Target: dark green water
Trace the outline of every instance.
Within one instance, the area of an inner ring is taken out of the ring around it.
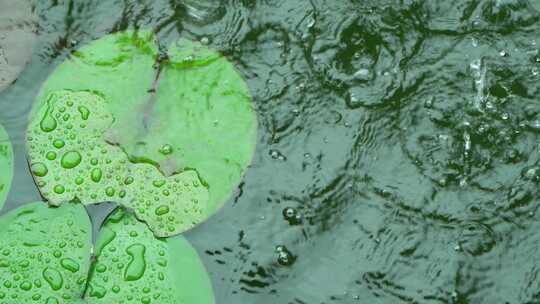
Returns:
[[[45,78],[78,46],[120,29],[153,28],[164,46],[180,37],[208,41],[209,45],[225,54],[239,69],[253,93],[259,120],[258,145],[254,160],[234,198],[215,216],[186,235],[199,252],[211,276],[218,303],[267,304],[378,303],[540,303],[540,215],[537,211],[540,201],[540,0],[378,1],[309,1],[199,0],[82,1],[40,0],[35,9],[40,18],[39,38],[31,63],[14,85],[0,94],[0,122],[7,128],[15,144],[17,171],[6,209],[12,209],[19,204],[40,199],[24,159],[24,136],[31,104]]]

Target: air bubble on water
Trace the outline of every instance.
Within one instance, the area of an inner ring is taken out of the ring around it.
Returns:
[[[274,159],[276,159],[284,161],[286,160],[286,157],[277,150],[270,150],[269,152],[270,156]]]
[[[208,37],[202,37],[200,40],[201,44],[206,45],[210,44],[208,43],[210,42]]]
[[[370,75],[370,71],[368,69],[362,68],[364,69],[360,69],[353,75],[356,79],[363,80],[368,80]],[[352,95],[351,98],[352,100]]]
[[[536,132],[540,132],[540,120],[535,120],[531,122],[528,125],[529,129]]]
[[[286,207],[282,212],[282,214],[285,220],[291,225],[297,225],[301,223],[302,219],[301,215],[298,212],[295,208],[291,207]]]
[[[281,245],[280,245],[276,247],[277,259],[278,263],[283,266],[289,266],[293,265],[296,259],[292,254],[285,246]]]

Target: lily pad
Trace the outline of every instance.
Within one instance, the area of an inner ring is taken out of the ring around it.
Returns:
[[[89,219],[82,205],[70,204],[65,204],[58,208],[53,208],[42,202],[37,202],[23,206],[5,215],[0,221],[0,302],[7,304],[34,303],[73,303],[79,299],[85,288],[90,261],[89,255],[91,230]]]
[[[23,0],[0,0],[0,91],[4,89],[17,79],[18,76],[29,61],[31,56],[33,44],[36,37],[35,31],[36,31],[35,19],[29,1]]]
[[[7,133],[4,128],[0,124],[0,209],[2,209],[10,189],[13,176],[13,151],[12,146]]]
[[[109,217],[101,232],[96,248],[97,261],[90,277],[90,283],[85,298],[89,304],[112,303],[154,303],[171,304],[184,303],[211,304],[215,302],[212,287],[204,267],[199,258],[197,253],[184,238],[180,237],[164,240],[156,239],[150,230],[129,213],[121,209]]]
[[[213,291],[205,269],[196,252],[184,238],[157,239],[147,227],[130,213],[120,209],[111,215],[101,230],[96,247],[96,262],[91,265],[91,226],[87,213],[81,204],[70,203],[57,207],[49,207],[46,203],[38,202],[23,206],[0,219],[0,284],[0,304],[38,303],[54,304],[65,303],[162,303],[167,304],[186,303],[209,304],[214,303]]]
[[[196,172],[190,169],[166,178],[153,163],[130,161],[128,155],[119,147],[105,142],[103,138],[105,132],[111,128],[114,118],[107,108],[105,100],[100,96],[90,92],[59,91],[49,95],[46,107],[39,110],[37,118],[31,122],[27,138],[31,168],[37,184],[42,194],[51,204],[56,205],[73,200],[77,200],[86,204],[113,201],[132,209],[140,219],[146,221],[157,236],[168,236],[179,233],[193,226],[204,219],[206,204],[208,200],[208,191],[203,185]]]
[[[162,180],[177,173],[190,172],[195,173],[209,192],[209,198],[198,202],[203,214],[197,217],[195,224],[207,218],[222,206],[239,183],[252,158],[256,141],[256,117],[247,85],[231,63],[218,53],[198,43],[182,39],[170,46],[167,59],[158,55],[158,48],[152,33],[146,31],[118,33],[106,36],[83,47],[56,69],[43,86],[37,98],[32,117],[32,126],[42,119],[51,94],[65,90],[92,92],[102,97],[110,114],[114,117],[113,123],[102,136],[103,141],[117,147],[116,151],[123,151],[131,163],[153,164],[162,174]],[[175,234],[190,227],[173,228]],[[126,175],[115,168],[112,175]],[[54,175],[64,175],[64,170]],[[62,202],[53,200],[54,205]],[[102,163],[107,158],[99,158]],[[170,211],[175,206],[168,206]]]

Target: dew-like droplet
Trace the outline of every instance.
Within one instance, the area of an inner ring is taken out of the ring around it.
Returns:
[[[164,155],[167,155],[172,154],[173,150],[173,147],[171,145],[167,144],[166,144],[162,146],[159,150],[160,153]]]
[[[144,255],[146,248],[143,244],[133,244],[126,249],[126,253],[130,256],[131,259],[126,268],[124,275],[124,279],[127,281],[135,281],[139,279],[143,276],[146,269],[146,263]]]
[[[156,207],[155,213],[156,215],[161,216],[168,213],[169,211],[169,207],[165,205],[162,205],[157,208]]]
[[[46,157],[48,160],[52,160],[51,161],[56,159],[57,155],[55,152],[51,151],[49,151],[48,153],[47,151]]]
[[[50,115],[51,108],[48,108],[43,118],[40,123],[40,127],[42,131],[47,132],[51,132],[55,130],[57,126],[57,122],[55,118]]]
[[[31,165],[31,169],[33,174],[39,177],[43,177],[47,175],[48,171],[46,165],[40,162],[39,163],[35,163]]]
[[[63,285],[63,279],[60,272],[52,268],[46,267],[43,272],[43,276],[44,278],[53,290],[59,290]]]
[[[54,192],[58,194],[63,194],[65,191],[65,187],[62,185],[56,185],[54,188]]]
[[[78,109],[79,113],[80,113],[83,120],[87,120],[89,117],[90,113],[89,109],[84,106],[79,106]]]
[[[101,264],[100,264],[96,266],[96,271],[99,273],[104,273],[107,269],[107,267],[105,265]]]
[[[61,260],[61,266],[65,269],[74,273],[78,271],[80,267],[78,263],[74,260],[70,258],[65,258]]]
[[[19,287],[23,290],[27,291],[31,289],[32,287],[32,283],[28,281],[23,281],[20,285]]]
[[[164,184],[165,186],[166,181],[164,180],[157,180],[153,182],[154,187],[158,187],[158,188],[163,186]]]
[[[101,169],[97,168],[93,168],[91,172],[91,177],[92,181],[96,182],[96,183],[100,182],[102,177],[102,173]]]
[[[55,140],[54,139],[53,145],[54,147],[59,149],[65,146],[65,142],[63,140],[59,139]]]
[[[84,179],[83,178],[79,176],[79,178],[78,176],[75,180],[75,183],[78,185],[80,185],[84,183]]]
[[[129,176],[124,180],[124,184],[126,185],[129,185],[133,183],[134,182],[134,178],[130,176]]]
[[[90,286],[90,295],[91,297],[95,297],[100,299],[104,297],[106,294],[106,289],[102,286],[100,286],[95,284]]]
[[[69,151],[63,155],[61,160],[61,164],[63,168],[70,169],[74,168],[80,164],[82,159],[81,155],[79,152],[75,151]]]
[[[110,197],[114,196],[115,192],[115,189],[112,187],[107,187],[105,190],[106,195],[109,197]]]
[[[45,304],[59,304],[59,302],[56,298],[52,297],[49,297],[46,302]]]

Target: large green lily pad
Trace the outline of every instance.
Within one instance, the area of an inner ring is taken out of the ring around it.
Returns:
[[[55,205],[75,199],[87,204],[109,201],[115,201],[135,211],[138,217],[146,222],[157,236],[168,236],[182,232],[204,219],[206,203],[208,199],[208,193],[195,171],[189,170],[167,177],[162,174],[154,164],[146,162],[136,163],[132,162],[120,147],[106,143],[103,139],[103,134],[113,125],[114,117],[109,111],[103,98],[93,93],[82,92],[59,91],[49,95],[47,107],[40,109],[38,118],[30,124],[27,140],[29,144],[29,157],[33,174],[42,194],[50,203]]]
[[[10,189],[13,176],[13,151],[11,143],[8,135],[4,128],[0,124],[0,209],[2,209]]]
[[[178,173],[190,172],[201,179],[201,183],[209,192],[208,200],[197,200],[202,215],[185,218],[186,222],[196,224],[217,211],[231,195],[232,191],[239,183],[252,157],[256,140],[256,118],[247,86],[233,66],[221,55],[197,43],[182,39],[172,45],[169,49],[168,59],[159,61],[157,47],[153,33],[142,31],[117,33],[95,41],[75,52],[73,56],[58,67],[45,83],[37,98],[29,133],[41,121],[49,106],[51,96],[65,90],[90,92],[101,97],[114,120],[101,136],[102,142],[107,142],[110,147],[105,147],[110,158],[125,157],[133,164],[152,164],[162,175],[155,175],[158,171],[146,172],[157,178],[166,179]],[[173,225],[156,234],[163,236],[178,233],[193,226],[180,224]],[[125,176],[124,168],[113,168],[112,176]],[[46,196],[54,205],[63,202],[50,195]],[[64,175],[66,170],[53,173],[55,177]],[[30,156],[36,152],[29,143]],[[102,163],[108,158],[102,156],[97,162]],[[143,194],[143,199],[155,196],[151,194]],[[174,208],[166,205],[160,211]],[[116,156],[121,150],[126,155]],[[79,140],[87,141],[81,134]],[[149,223],[154,230],[155,225]]]
[[[37,202],[23,206],[5,215],[0,221],[0,303],[6,304],[39,303],[56,304],[61,303],[73,303],[78,301],[86,286],[87,273],[90,263],[91,232],[90,221],[83,206],[74,204],[65,204],[58,208],[53,208],[42,202]]]
[[[156,239],[150,230],[131,214],[120,209],[109,218],[103,227],[96,248],[97,261],[90,277],[90,285],[85,297],[88,304],[113,303],[122,303],[203,304],[210,304],[214,303],[213,291],[207,273],[196,252],[183,237],[170,238],[165,240]]]
[[[30,2],[25,0],[0,0],[0,91],[4,89],[15,81],[30,59],[33,45],[36,37],[35,33],[36,29],[35,21],[35,17],[32,13]]]

